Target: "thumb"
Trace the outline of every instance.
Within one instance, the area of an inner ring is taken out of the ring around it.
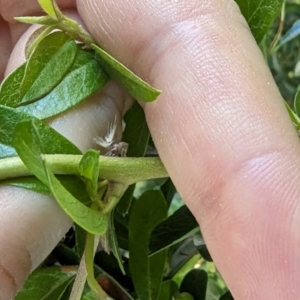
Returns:
[[[299,188],[296,184],[299,180],[300,171],[298,138],[287,115],[282,99],[260,52],[235,2],[231,0],[217,1],[161,1],[155,0],[129,1],[77,0],[79,13],[92,34],[104,48],[139,75],[164,92],[154,104],[145,104],[145,112],[152,135],[161,157],[178,190],[198,221],[212,255],[235,299],[300,299],[297,268],[300,260],[300,244],[298,243],[300,231]]]

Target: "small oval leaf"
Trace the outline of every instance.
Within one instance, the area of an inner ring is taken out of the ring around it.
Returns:
[[[108,216],[98,211],[92,209],[88,207],[83,204],[64,188],[56,178],[52,172],[46,166],[46,170],[48,186],[56,200],[68,216],[77,224],[88,232],[95,235],[103,235],[107,231],[108,225]]]
[[[86,205],[91,205],[91,199],[89,195],[86,190],[84,183],[78,177],[70,175],[58,175],[57,178],[64,187],[77,199],[82,203]],[[48,187],[35,177],[22,177],[18,178],[14,178],[2,181],[1,180],[1,185],[9,185],[19,187],[37,192],[43,194],[47,195],[51,195],[51,192]]]
[[[158,96],[162,92],[152,87],[144,81],[137,76],[131,71],[126,67],[115,59],[102,49],[96,45],[92,44],[93,49],[95,50],[98,55],[97,57],[100,63],[104,69],[109,75],[113,79],[123,86],[130,95],[136,99],[140,101],[149,102],[154,101]]]
[[[152,230],[167,216],[167,208],[163,195],[160,191],[150,190],[144,193],[134,204],[132,210],[129,222],[129,250],[130,256],[129,265],[136,292],[140,300],[156,300],[159,294],[160,287],[164,271],[166,256],[166,251],[162,251],[151,257],[149,257],[149,242]]]
[[[278,14],[283,3],[283,0],[235,0],[239,6],[243,15],[248,23],[253,35],[258,43],[260,43],[262,39],[268,30],[272,22]]]
[[[15,128],[13,139],[14,146],[21,159],[31,172],[43,183],[46,184],[60,206],[73,221],[87,231],[93,234],[100,235],[104,234],[106,232],[108,225],[108,217],[100,212],[87,207],[74,197],[70,192],[66,190],[55,176],[47,165],[42,156],[43,152],[42,147],[42,143],[38,126],[39,125],[37,120],[32,119],[19,122]]]
[[[128,148],[126,156],[131,157],[141,157],[145,155],[147,148],[150,135],[149,129],[146,122],[145,115],[144,111],[140,105],[135,100],[135,102],[125,115],[124,120],[126,124],[122,139],[123,141],[128,143]]]
[[[89,193],[92,199],[96,200],[98,192],[98,188],[99,166],[99,151],[94,150],[90,148],[83,156],[79,164],[79,171],[85,182],[87,190]]]
[[[69,274],[64,272],[58,267],[51,267],[49,268],[39,269],[33,272],[26,281],[24,286],[14,299],[17,300],[27,300],[31,299],[48,300],[59,300],[68,287],[74,280],[75,276],[75,272],[69,273]]]
[[[63,78],[73,63],[76,55],[77,47],[75,41],[70,38],[69,36],[62,32],[58,31],[50,34],[43,39],[37,46],[27,62],[25,73],[20,89],[21,104],[28,103],[37,100],[51,91]]]
[[[31,118],[31,116],[25,113],[19,112],[12,108],[0,105],[0,122],[1,126],[0,135],[0,158],[15,156],[18,156],[13,147],[13,132],[15,127],[20,121]],[[81,154],[81,151],[73,144],[63,136],[56,131],[48,125],[41,121],[36,120],[36,125],[39,129],[40,137],[42,142],[43,148],[46,154]]]
[[[41,7],[49,16],[54,17],[56,18],[56,14],[54,5],[52,0],[38,0],[38,2]]]
[[[184,205],[177,210],[169,217],[164,221],[157,226],[152,233],[150,242],[150,246],[151,254],[156,253],[175,244],[192,235],[200,228],[195,218],[187,207]]]
[[[3,105],[11,107],[17,107],[20,102],[20,94],[19,92],[25,72],[26,67],[27,63],[24,63],[16,69],[5,78],[0,87],[0,104]]]
[[[213,261],[209,252],[206,245],[202,235],[199,231],[198,233],[194,234],[193,238],[193,242],[198,251],[204,260],[211,262]]]
[[[77,105],[90,96],[105,85],[108,79],[107,75],[99,65],[93,58],[93,55],[88,51],[82,50],[80,49],[75,59],[74,64],[69,71],[69,72],[59,84],[47,95],[41,99],[32,103],[18,107],[17,110],[31,115],[40,119],[45,119],[59,114]]]
[[[127,157],[140,157],[145,156],[146,151],[148,144],[150,134],[145,117],[144,111],[139,104],[135,100],[135,102],[125,115],[124,120],[126,124],[125,131],[124,129],[122,140],[128,144]],[[135,185],[130,185],[120,200],[116,208],[118,212],[124,215],[128,213],[130,207]]]

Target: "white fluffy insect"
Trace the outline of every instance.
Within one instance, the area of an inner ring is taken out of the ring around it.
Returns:
[[[108,129],[106,135],[102,138],[103,137],[98,137],[94,138],[94,141],[99,145],[107,150],[107,151],[104,156],[115,156],[122,157],[126,156],[126,155],[128,148],[128,144],[125,142],[115,140],[116,133],[117,129],[117,118],[115,115],[114,121],[109,123]]]

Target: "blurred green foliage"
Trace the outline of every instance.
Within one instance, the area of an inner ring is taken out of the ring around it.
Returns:
[[[300,18],[300,0],[287,0],[281,14],[272,25],[269,31],[262,42],[261,46],[265,51],[265,56],[273,76],[284,99],[293,107],[294,98],[299,86],[300,76],[299,68],[300,66],[300,36],[297,36],[279,47],[274,44],[274,39],[277,40],[277,45],[280,45],[280,40]]]

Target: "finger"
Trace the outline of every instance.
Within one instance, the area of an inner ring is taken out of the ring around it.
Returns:
[[[298,139],[287,115],[281,97],[261,54],[251,34],[234,1],[120,1],[78,1],[78,11],[92,34],[106,50],[138,74],[163,91],[156,103],[145,105],[146,116],[155,143],[162,159],[178,190],[198,220],[212,255],[233,294],[235,299],[295,299],[300,297],[300,287],[298,283],[298,266],[300,259],[300,245],[297,241],[300,233],[299,189],[297,185],[300,172]]]
[[[0,300],[12,299],[17,289],[21,287],[29,273],[39,265],[61,239],[70,226],[71,222],[52,198],[21,189],[10,187],[0,187],[0,241],[0,251],[1,255],[0,262]],[[98,136],[102,137],[107,133],[108,123],[112,122],[116,117],[121,118],[123,112],[125,95],[121,89],[114,83],[109,83],[105,88],[95,94],[84,103],[64,114],[50,120],[51,125],[75,144],[83,151],[92,148],[97,148],[94,138]],[[10,59],[8,73],[24,61],[24,50],[26,42],[34,29],[32,26],[22,37],[14,49]],[[122,132],[121,126],[118,130]]]
[[[12,48],[12,42],[11,40],[9,27],[7,23],[0,17],[0,65],[0,82],[2,81],[4,73]]]

